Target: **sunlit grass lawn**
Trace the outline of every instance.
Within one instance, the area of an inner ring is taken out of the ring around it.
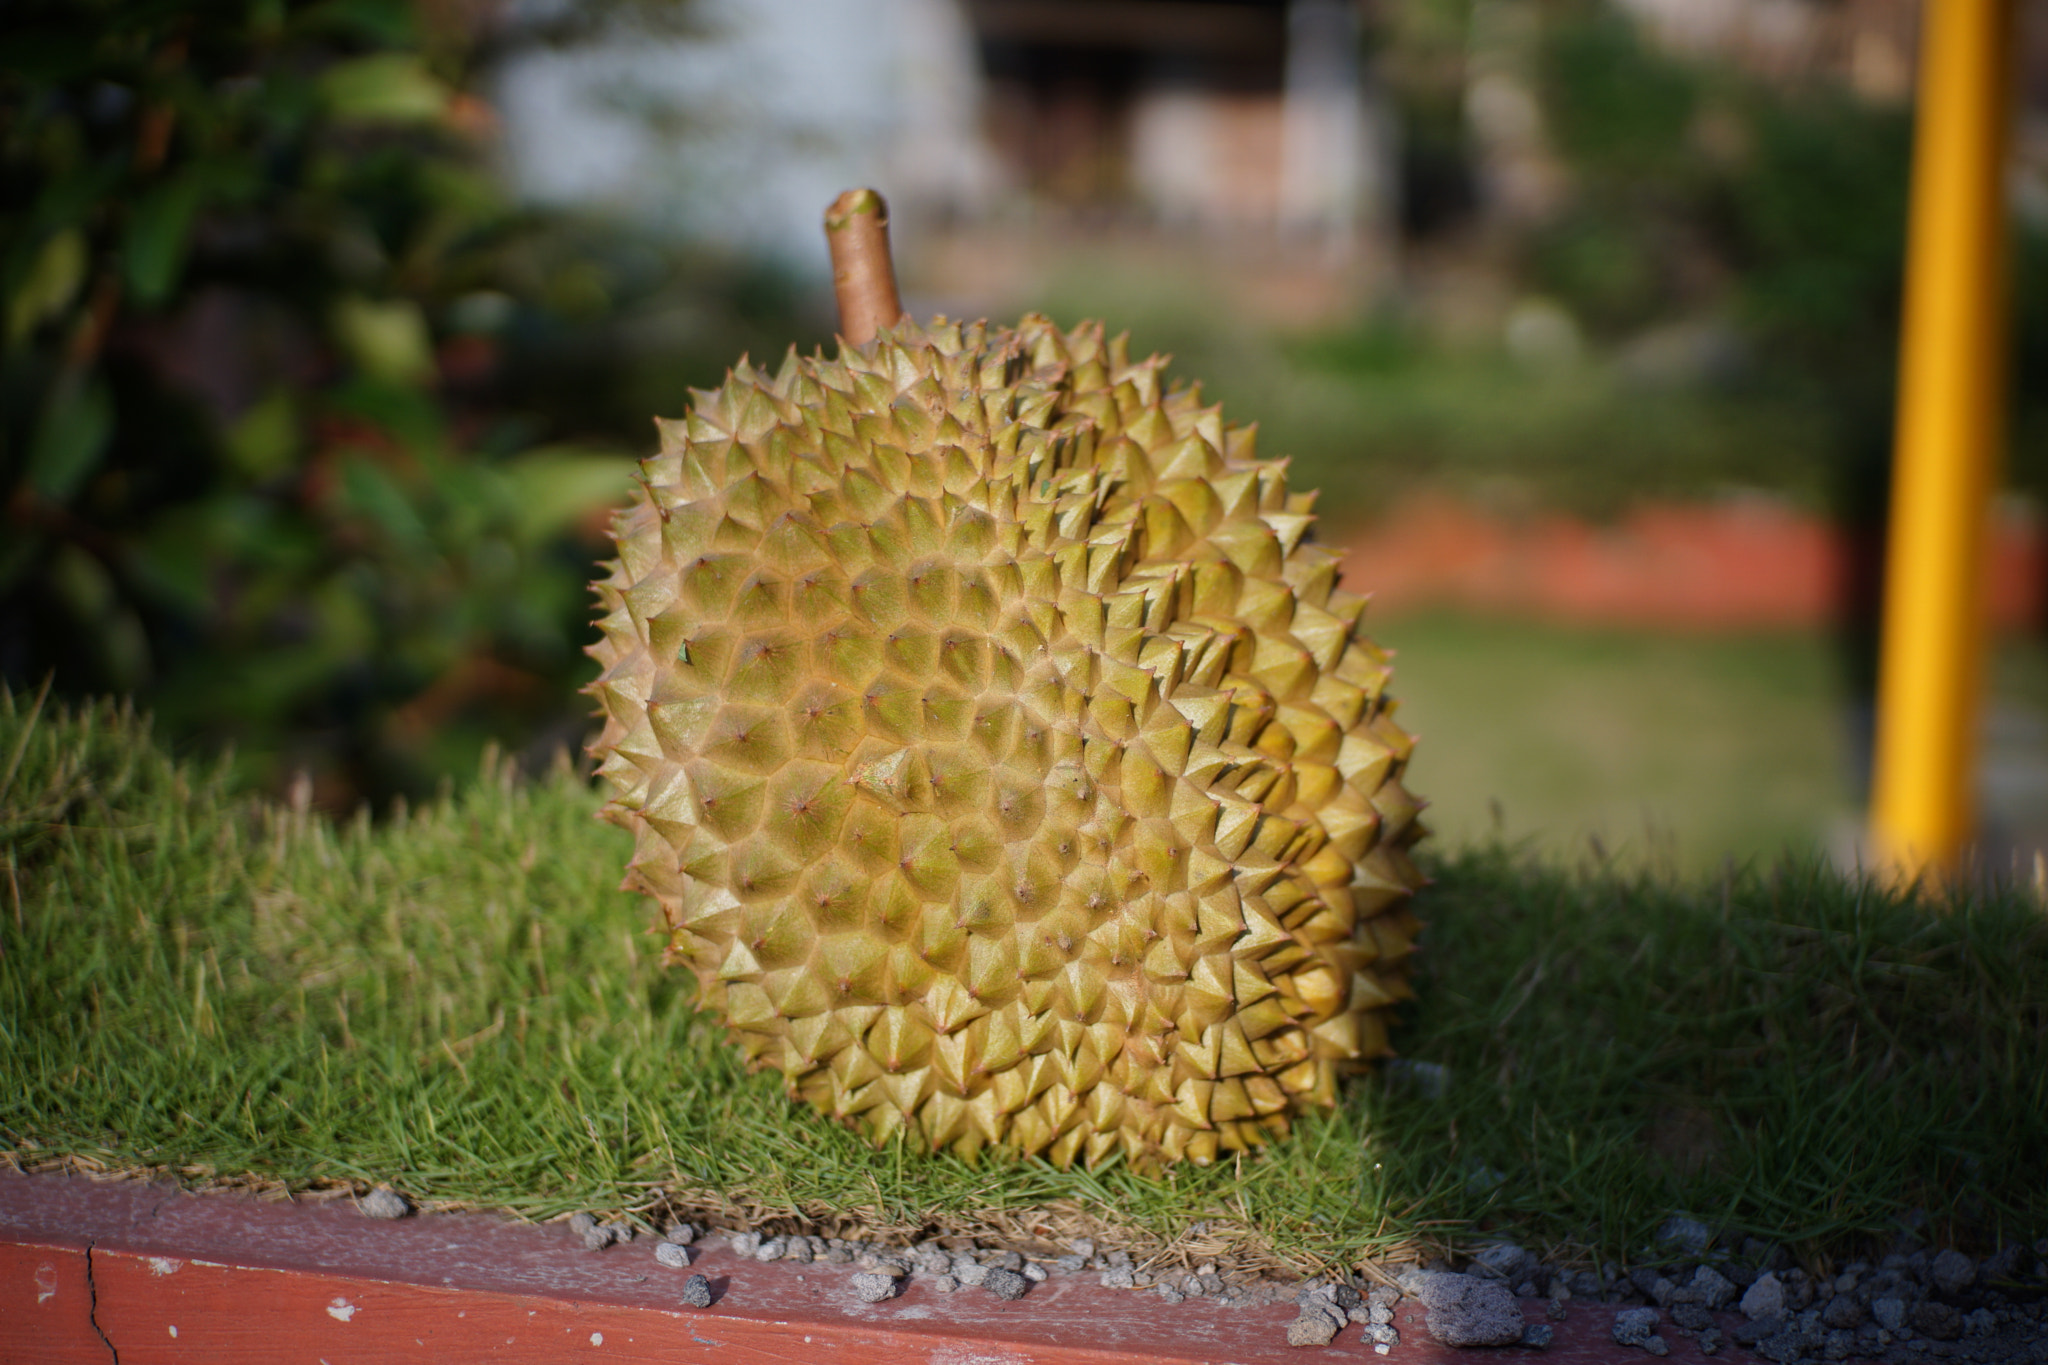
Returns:
[[[1814,851],[1840,836],[1851,816],[1850,719],[1843,706],[1839,661],[1824,636],[1789,634],[1746,636],[1661,634],[1434,615],[1371,624],[1375,639],[1397,650],[1395,675],[1402,719],[1420,739],[1411,771],[1412,786],[1432,802],[1427,820],[1445,844],[1460,847],[1497,837],[1557,853],[1583,854],[1593,838],[1610,852],[1700,871],[1723,861]]]
[[[1855,712],[1845,698],[1843,661],[1832,638],[1818,633],[1660,633],[1433,614],[1367,621],[1376,640],[1396,650],[1394,689],[1404,723],[1420,738],[1411,774],[1413,788],[1431,802],[1427,820],[1444,846],[1463,847],[1497,839],[1544,854],[1577,858],[1597,849],[1631,863],[1702,875],[1723,864],[1819,852],[1843,862],[1853,857],[1863,819],[1857,774],[1868,712]],[[2048,648],[2037,638],[2010,636],[1992,642],[1979,779],[1990,860],[2003,868],[2017,850],[2022,874],[2048,834]]]
[[[614,889],[628,851],[618,830],[591,822],[596,796],[569,770],[527,785],[490,773],[450,800],[383,824],[336,825],[231,792],[208,768],[174,764],[111,707],[66,717],[0,696],[0,1144],[15,1165],[165,1170],[192,1179],[252,1176],[286,1187],[389,1181],[418,1200],[550,1217],[579,1208],[650,1211],[662,1193],[699,1214],[802,1215],[901,1235],[1017,1226],[1048,1206],[1101,1224],[1139,1248],[1338,1265],[1508,1229],[1531,1243],[1626,1259],[1673,1209],[1819,1257],[1890,1237],[1902,1216],[1973,1245],[2048,1232],[2048,1067],[2048,915],[2024,895],[1973,896],[1943,908],[1897,899],[1810,861],[1695,878],[1563,866],[1445,840],[1430,858],[1417,1004],[1395,1033],[1407,1057],[1441,1067],[1442,1086],[1366,1076],[1258,1158],[1151,1177],[1114,1164],[1090,1173],[991,1156],[973,1164],[866,1144],[785,1100],[773,1078],[744,1075],[716,1025],[693,1011],[685,978],[662,968],[644,908]],[[1427,695],[1428,662],[1407,675]]]

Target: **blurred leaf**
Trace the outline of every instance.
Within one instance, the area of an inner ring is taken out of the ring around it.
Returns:
[[[333,31],[384,45],[399,46],[416,41],[415,6],[407,0],[325,0],[311,8],[313,17],[318,24]]]
[[[412,451],[431,451],[446,441],[444,415],[432,395],[421,388],[364,374],[335,389],[329,396],[329,405],[336,414],[348,414],[375,426]]]
[[[159,304],[169,295],[182,267],[194,219],[202,201],[203,185],[199,175],[187,174],[150,189],[138,199],[131,210],[123,243],[123,260],[128,283],[138,302],[148,306]]]
[[[340,577],[334,577],[321,586],[313,599],[320,641],[336,656],[346,658],[362,658],[372,654],[376,646],[377,622],[369,604]]]
[[[83,235],[75,229],[67,229],[54,234],[43,246],[8,304],[8,336],[10,343],[18,343],[41,322],[61,314],[71,303],[86,275],[87,249]]]
[[[506,463],[503,472],[514,494],[514,526],[521,543],[534,544],[572,529],[579,523],[609,508],[624,506],[632,489],[638,464],[630,457],[565,447],[550,447],[533,450]]]
[[[252,481],[266,480],[282,472],[288,467],[299,446],[299,434],[296,410],[289,388],[277,387],[247,411],[227,432],[225,448],[235,467]]]
[[[406,299],[375,301],[353,294],[337,301],[332,318],[337,341],[357,366],[370,376],[396,384],[415,385],[428,381],[434,375],[434,362],[426,320],[417,303]]]
[[[369,459],[359,456],[349,456],[341,464],[341,482],[349,507],[372,522],[402,549],[415,553],[430,553],[435,545],[425,522],[405,492],[387,472]]]
[[[150,663],[147,641],[137,617],[127,606],[104,565],[76,545],[64,545],[57,553],[51,582],[75,619],[86,626],[74,645],[82,653],[92,655],[109,684],[126,691],[145,681]]]
[[[68,502],[99,463],[114,428],[114,405],[105,383],[68,376],[53,386],[31,449],[28,464],[28,485],[44,499],[60,505]]]
[[[339,119],[369,123],[417,124],[438,122],[444,117],[451,97],[448,88],[428,71],[423,61],[415,54],[392,52],[357,58],[331,67],[320,79],[320,92],[329,111]]]
[[[12,30],[0,29],[0,71],[30,77],[40,81],[67,79],[91,70],[99,59],[98,44],[83,32],[52,27],[23,25]]]

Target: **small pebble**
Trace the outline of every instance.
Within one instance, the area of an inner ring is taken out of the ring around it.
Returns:
[[[1671,1312],[1672,1319],[1680,1327],[1690,1331],[1699,1331],[1713,1325],[1714,1319],[1707,1310],[1695,1304],[1680,1303],[1673,1305]]]
[[[679,1222],[669,1226],[663,1238],[668,1243],[681,1246],[693,1245],[701,1235],[699,1229],[687,1222]]]
[[[1936,1288],[1945,1294],[1954,1295],[1969,1287],[1977,1277],[1975,1263],[1967,1256],[1950,1248],[1941,1252],[1934,1257],[1928,1272]]]
[[[1328,1316],[1318,1311],[1306,1310],[1288,1326],[1287,1337],[1289,1345],[1297,1347],[1326,1346],[1333,1340],[1337,1331],[1337,1326]]]
[[[988,1268],[971,1261],[955,1261],[952,1270],[952,1275],[960,1284],[972,1287],[981,1285],[989,1272]]]
[[[1616,1345],[1643,1347],[1648,1350],[1647,1341],[1652,1337],[1659,1322],[1659,1314],[1654,1308],[1636,1308],[1623,1310],[1616,1314],[1611,1331],[1612,1339]]]
[[[1456,1347],[1510,1345],[1519,1341],[1524,1325],[1520,1306],[1508,1287],[1496,1280],[1486,1280],[1457,1273],[1432,1273],[1421,1278],[1418,1296],[1427,1308],[1427,1325],[1431,1334],[1446,1345]]]
[[[983,1277],[981,1286],[995,1296],[1006,1301],[1013,1301],[1022,1297],[1029,1288],[1030,1282],[1020,1272],[1000,1267],[988,1268]]]
[[[1536,1350],[1547,1350],[1554,1340],[1554,1328],[1547,1323],[1532,1323],[1525,1327],[1520,1344],[1526,1348]]]
[[[1696,1255],[1707,1250],[1714,1238],[1713,1230],[1699,1220],[1683,1215],[1673,1215],[1656,1232],[1656,1241],[1682,1252]]]
[[[862,1302],[879,1303],[895,1296],[899,1288],[899,1281],[893,1276],[878,1272],[861,1272],[854,1275],[851,1282],[854,1293]]]
[[[1783,1316],[1787,1305],[1783,1284],[1775,1273],[1767,1273],[1759,1276],[1742,1295],[1738,1307],[1744,1317],[1758,1322]]]
[[[1178,1289],[1171,1284],[1163,1282],[1155,1286],[1154,1293],[1167,1304],[1178,1304],[1184,1302],[1186,1296]]]
[[[659,1264],[671,1268],[687,1268],[690,1263],[690,1253],[686,1247],[670,1242],[665,1241],[656,1245],[655,1258]]]
[[[1822,1311],[1822,1320],[1829,1328],[1852,1332],[1864,1323],[1867,1315],[1864,1305],[1850,1293],[1843,1292],[1830,1299]]]
[[[1100,1277],[1102,1287],[1112,1289],[1130,1289],[1135,1287],[1134,1274],[1128,1266],[1113,1267],[1103,1272]]]
[[[363,1215],[374,1219],[387,1220],[401,1219],[411,1214],[412,1206],[405,1197],[388,1188],[380,1187],[371,1191],[360,1199],[358,1206]]]
[[[1048,1273],[1041,1264],[1034,1263],[1026,1263],[1021,1272],[1024,1277],[1034,1283],[1042,1282],[1048,1277]]]
[[[1474,1258],[1474,1266],[1482,1273],[1512,1284],[1517,1284],[1530,1278],[1538,1264],[1536,1256],[1513,1242],[1504,1241],[1495,1243],[1481,1249]]]
[[[1952,1306],[1939,1302],[1930,1301],[1915,1304],[1911,1312],[1911,1325],[1922,1335],[1937,1341],[1954,1341],[1961,1333],[1961,1315]]]
[[[788,1242],[782,1238],[772,1238],[759,1244],[753,1252],[753,1258],[764,1263],[780,1260],[788,1249]]]
[[[568,1221],[569,1229],[579,1238],[586,1250],[600,1251],[611,1245],[613,1238],[612,1229],[599,1224],[593,1215],[587,1212],[577,1212]]]
[[[952,1275],[948,1273],[941,1273],[932,1278],[930,1282],[932,1288],[936,1293],[949,1294],[954,1292],[961,1287],[960,1282]]]
[[[1545,1315],[1547,1320],[1553,1323],[1560,1323],[1566,1321],[1568,1315],[1565,1301],[1553,1299],[1547,1305]]]
[[[1701,1265],[1695,1273],[1688,1287],[1692,1295],[1700,1305],[1710,1310],[1717,1311],[1725,1307],[1736,1296],[1736,1287],[1732,1282],[1709,1265]]]
[[[697,1308],[705,1308],[710,1306],[712,1299],[709,1282],[702,1273],[689,1275],[681,1290],[681,1301],[687,1306]]]
[[[735,1255],[744,1258],[751,1258],[761,1243],[761,1239],[758,1234],[750,1232],[739,1232],[730,1237],[730,1247]]]

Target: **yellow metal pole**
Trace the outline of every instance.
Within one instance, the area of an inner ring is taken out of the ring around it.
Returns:
[[[1889,870],[1905,878],[1954,868],[1974,829],[1974,758],[1984,645],[1984,531],[2004,426],[2006,226],[2002,194],[2013,57],[2011,0],[1924,0],[1893,482],[1883,614],[1871,817],[1878,854]]]

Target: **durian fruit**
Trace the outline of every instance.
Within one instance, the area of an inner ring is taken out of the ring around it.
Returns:
[[[1359,633],[1362,599],[1336,588],[1337,556],[1308,541],[1313,495],[1289,492],[1285,462],[1255,459],[1253,437],[1091,323],[1067,332],[1031,315],[1013,329],[905,322],[833,358],[788,356],[772,375],[743,363],[662,434],[633,505],[615,521],[617,557],[601,583],[601,769],[616,791],[604,814],[637,836],[626,884],[658,900],[670,930],[670,961],[687,966],[752,1063],[780,1071],[792,1093],[872,1134],[971,1153],[989,1143],[1066,1164],[1122,1152],[1141,1167],[1247,1149],[1285,1132],[1296,1109],[1332,1102],[1340,1066],[1385,1053],[1387,1008],[1406,995],[1418,805],[1400,783],[1412,742],[1394,722],[1385,655]]]

